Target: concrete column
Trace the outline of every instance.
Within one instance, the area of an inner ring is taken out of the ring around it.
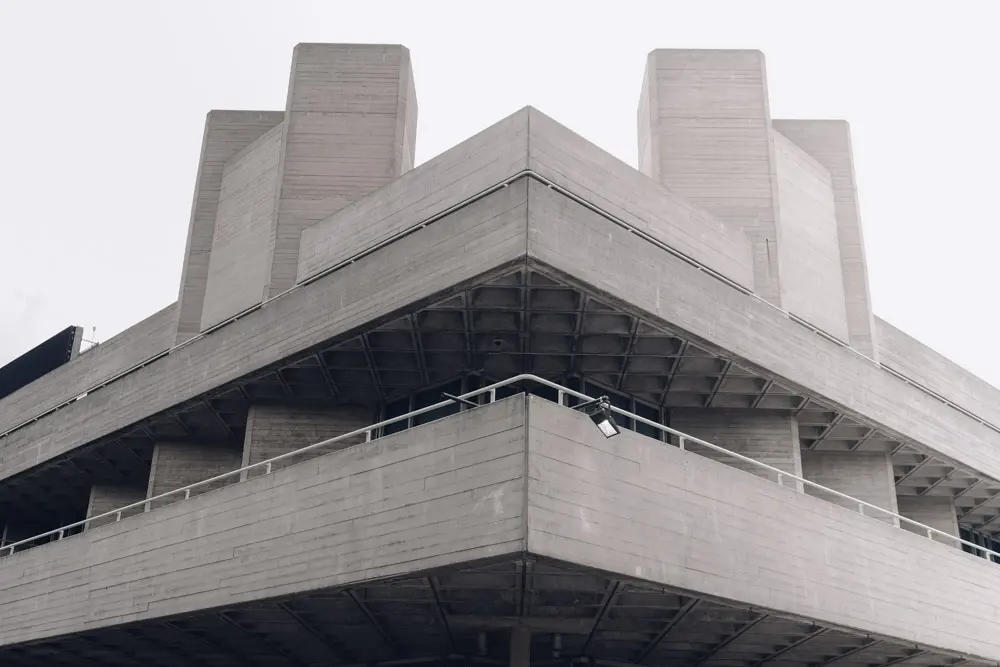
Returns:
[[[146,497],[152,497],[239,468],[241,463],[241,451],[238,446],[227,443],[169,442],[158,442],[155,446],[152,459],[149,483]],[[238,481],[238,477],[234,476],[223,480],[191,490],[191,497]],[[164,499],[152,504],[156,507],[183,499],[183,495]]]
[[[649,53],[638,114],[639,169],[697,206],[702,207],[722,221],[744,230],[751,240],[754,257],[754,292],[770,302],[781,306],[778,258],[778,192],[763,53],[755,50],[687,50],[661,49]]]
[[[87,512],[88,518],[102,514],[142,500],[146,498],[147,489],[140,487],[130,487],[111,485],[93,485],[91,491]],[[115,522],[117,518],[112,516],[89,523],[85,529],[89,529]],[[141,513],[145,510],[141,507],[122,513],[123,518]]]
[[[950,497],[926,496],[915,496],[897,495],[898,514],[956,537],[960,536],[954,500]],[[927,532],[902,521],[901,527],[925,536]],[[957,542],[952,541],[942,536],[935,535],[932,539],[951,546],[959,546]]]
[[[373,410],[368,407],[356,406],[307,407],[303,406],[261,404],[252,406],[249,412],[242,458],[243,467],[367,426],[375,422]],[[272,471],[366,441],[363,434],[281,460],[272,465]],[[244,474],[244,478],[266,474],[262,467]]]
[[[177,344],[201,332],[201,323],[224,169],[226,162],[281,122],[284,113],[279,111],[210,111],[206,119],[201,152],[195,187],[178,299]]]
[[[530,663],[531,633],[530,629],[522,627],[515,627],[511,629],[510,648],[510,667],[530,667]]]
[[[670,425],[675,429],[797,476],[802,476],[798,423],[790,412],[781,410],[676,408],[670,410]],[[762,477],[777,481],[775,474],[707,448],[692,444],[687,448],[707,457]],[[792,481],[784,481],[785,485],[792,487]]]
[[[866,257],[853,161],[853,153],[849,125],[843,120],[772,120],[773,128],[789,139],[827,169],[831,176],[837,229],[850,344],[856,349],[878,361],[877,344],[872,310]]]
[[[408,49],[398,45],[336,44],[298,44],[294,50],[282,138],[281,179],[276,201],[276,220],[266,297],[276,295],[293,286],[297,273],[301,230],[332,214],[391,181],[413,167],[417,117],[417,103]]]
[[[803,477],[808,480],[898,514],[893,471],[890,455],[885,453],[802,451]],[[807,487],[805,492],[858,512],[858,507],[850,501]],[[890,524],[897,525],[897,519],[866,509],[866,514]]]

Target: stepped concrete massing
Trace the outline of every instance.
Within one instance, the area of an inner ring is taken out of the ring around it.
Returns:
[[[4,667],[470,666],[603,667],[986,667],[1000,662],[1000,555],[1000,392],[872,314],[848,125],[842,121],[771,119],[763,56],[757,51],[656,50],[649,55],[638,111],[638,171],[533,108],[524,108],[414,169],[417,105],[409,52],[402,46],[303,44],[295,48],[285,110],[208,112],[177,302],[0,399],[0,660]]]

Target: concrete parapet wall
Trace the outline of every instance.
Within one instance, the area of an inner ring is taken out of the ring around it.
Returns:
[[[93,386],[171,347],[173,343],[178,304],[174,303],[102,343],[79,354],[72,360],[24,387],[0,400],[0,433],[81,394]],[[0,440],[0,477],[5,476],[6,453],[4,449],[5,441]]]
[[[85,444],[303,350],[391,316],[395,312],[503,270],[524,259],[527,210],[527,183],[522,181],[451,214],[403,243],[395,244],[283,298],[272,301],[264,308],[189,344],[154,363],[60,410],[57,414],[16,431],[0,443],[0,480]]]
[[[0,559],[0,643],[5,645],[143,619],[159,618],[214,607],[343,585],[524,550],[525,411],[522,395],[501,402],[307,462],[13,556]]]
[[[993,591],[1000,583],[1000,568],[986,561],[834,505],[628,431],[606,440],[585,416],[537,399],[530,399],[528,433],[528,550],[532,553],[681,589],[844,627],[995,660],[1000,658],[1000,604]]]

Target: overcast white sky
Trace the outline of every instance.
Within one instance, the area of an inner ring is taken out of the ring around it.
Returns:
[[[646,53],[656,47],[759,48],[766,54],[773,117],[846,118],[852,125],[875,312],[998,386],[1000,362],[992,353],[997,320],[997,261],[1000,130],[998,102],[1000,3],[982,2],[763,2],[664,1],[654,2],[408,2],[206,1],[136,2],[0,0],[0,331],[0,365],[70,324],[93,327],[102,341],[176,299],[205,112],[211,108],[282,109],[292,46],[301,41],[402,43],[411,49],[419,104],[418,162],[422,162],[526,104],[535,106],[632,165],[636,164],[635,113]]]

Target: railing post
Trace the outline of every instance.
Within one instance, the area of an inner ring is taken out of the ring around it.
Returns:
[[[865,516],[865,512],[864,505],[860,503],[858,505],[858,510],[860,515]]]
[[[272,462],[268,461],[265,468],[265,474],[269,475],[272,471]]]
[[[185,492],[185,497],[184,495],[185,500],[186,500],[190,499],[190,495],[191,489],[186,489]]]
[[[496,400],[496,388],[494,388],[490,390],[490,403],[494,403]]]
[[[933,540],[933,537],[932,532],[930,528],[929,528],[926,530],[927,538]]]
[[[783,486],[783,482],[784,476],[782,473],[778,473],[777,478],[777,482],[779,486]]]
[[[686,440],[683,436],[679,436],[679,446],[680,450],[685,450],[685,444]]]
[[[564,393],[562,389],[557,390],[557,403],[561,406],[565,405],[564,404]]]
[[[120,511],[119,510],[116,514],[116,522],[117,522],[121,521],[122,517],[122,512]]]

